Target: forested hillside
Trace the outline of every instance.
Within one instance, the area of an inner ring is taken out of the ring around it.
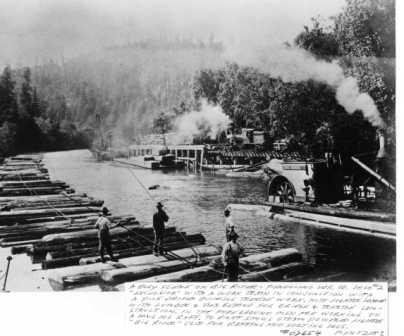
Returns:
[[[182,110],[193,103],[192,89],[194,77],[201,68],[216,68],[220,63],[221,45],[212,41],[205,43],[200,41],[186,40],[160,41],[148,40],[121,46],[114,46],[107,48],[98,54],[86,55],[58,64],[52,62],[36,67],[33,71],[33,77],[40,95],[49,102],[50,107],[49,112],[52,118],[71,121],[90,134],[98,127],[102,127],[102,133],[110,133],[114,143],[132,141],[137,135],[151,132],[153,127],[153,119],[161,113],[173,113],[176,109]]]
[[[37,87],[32,84],[31,77],[31,70],[28,68],[13,70],[7,66],[3,71],[0,77],[0,156],[23,152],[33,152],[49,150],[57,150],[81,148],[88,146],[90,140],[85,133],[79,131],[74,123],[65,118],[54,118],[52,115],[53,108],[38,92]]]

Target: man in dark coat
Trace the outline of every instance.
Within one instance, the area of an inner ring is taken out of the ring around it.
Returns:
[[[160,254],[164,254],[163,243],[165,224],[169,219],[168,215],[166,213],[163,209],[163,206],[161,202],[157,202],[157,211],[153,216],[154,241],[153,253],[156,255]]]
[[[236,242],[238,235],[233,229],[229,234],[229,241],[225,243],[222,253],[223,262],[225,267],[225,273],[227,274],[227,278],[228,282],[237,282],[239,273],[239,260],[240,256],[243,252],[243,247]]]

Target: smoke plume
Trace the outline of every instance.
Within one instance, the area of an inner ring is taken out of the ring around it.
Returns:
[[[336,98],[338,102],[347,112],[351,114],[358,110],[362,111],[363,115],[373,126],[383,128],[384,124],[374,101],[367,93],[360,92],[357,80],[352,77],[346,77],[342,68],[337,61],[328,62],[323,60],[318,60],[310,53],[298,47],[280,46],[282,47],[256,47],[246,48],[232,47],[227,50],[226,54],[226,58],[239,64],[246,66],[252,66],[274,77],[279,77],[285,82],[292,82],[303,81],[311,79],[317,81],[323,82],[333,87],[336,91]]]
[[[214,139],[222,132],[226,131],[230,123],[230,119],[222,110],[220,106],[209,104],[206,100],[202,100],[200,111],[193,111],[179,117],[175,122],[175,137],[172,141],[177,144],[192,143],[193,139],[200,138],[207,139],[205,138]]]

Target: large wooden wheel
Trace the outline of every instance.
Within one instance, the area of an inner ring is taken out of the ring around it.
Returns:
[[[276,184],[273,188],[271,194],[273,198],[273,202],[286,203],[293,203],[295,199],[295,193],[294,189],[292,185],[289,181],[285,180],[283,180],[276,183]]]

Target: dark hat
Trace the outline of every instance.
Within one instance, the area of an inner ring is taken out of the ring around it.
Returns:
[[[161,202],[158,202],[157,204],[157,208],[162,208],[163,206]]]
[[[110,215],[111,214],[108,209],[107,207],[103,207],[102,210],[102,214],[105,215]]]
[[[229,238],[230,240],[233,239],[237,239],[239,237],[237,233],[236,232],[232,230],[229,234]]]

